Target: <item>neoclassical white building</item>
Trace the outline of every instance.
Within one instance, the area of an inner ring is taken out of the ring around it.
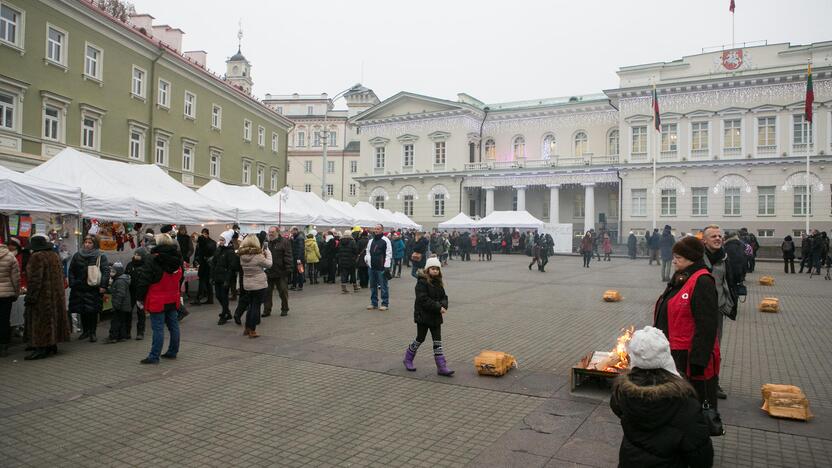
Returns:
[[[524,209],[548,222],[572,223],[575,231],[604,227],[615,234],[671,225],[678,231],[692,232],[714,222],[729,228],[746,227],[764,240],[802,232],[809,208],[811,228],[832,229],[830,188],[832,174],[832,41],[805,45],[775,44],[692,55],[673,61],[619,68],[620,86],[594,95],[487,104],[460,93],[456,102],[402,91],[349,120],[359,129],[360,151],[359,174],[353,179],[361,184],[361,198],[379,206],[404,212],[420,223],[430,227],[461,212],[480,217],[494,210]],[[812,60],[815,100],[811,129],[803,116],[808,60]],[[653,85],[658,91],[661,115],[660,132],[653,127],[651,100]],[[807,209],[805,159],[811,152],[810,203]]]

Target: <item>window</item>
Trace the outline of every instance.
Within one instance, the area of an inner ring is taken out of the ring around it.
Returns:
[[[100,81],[102,77],[102,63],[103,53],[101,49],[91,44],[87,43],[85,47],[85,54],[84,73],[87,77],[95,79]]]
[[[811,123],[806,120],[804,114],[793,115],[793,144],[796,149],[805,149],[807,145],[812,143],[812,129]]]
[[[724,216],[740,216],[740,205],[741,189],[738,187],[727,187],[724,191]]]
[[[358,172],[358,161],[350,161],[350,173],[354,174]]]
[[[758,215],[764,216],[775,215],[775,194],[776,188],[773,186],[764,186],[758,187]]]
[[[661,189],[661,216],[676,216],[677,212],[677,194],[676,189]]]
[[[314,113],[314,107],[312,106],[307,106],[307,114],[309,115],[313,115]]]
[[[647,189],[631,189],[631,210],[632,216],[646,216],[647,214],[646,204],[647,200]]]
[[[161,136],[157,136],[155,146],[155,164],[162,166],[168,166],[168,147],[169,149],[168,139]]]
[[[375,148],[375,152],[374,169],[384,169],[385,165],[385,147],[381,146]]]
[[[308,161],[304,161],[304,172],[307,173],[311,173],[312,171],[312,161],[306,160]]]
[[[403,147],[403,167],[413,167],[414,163],[414,144],[404,144]]]
[[[244,120],[243,131],[243,137],[245,141],[250,142],[252,138],[252,122],[248,119]]]
[[[182,172],[193,172],[194,152],[194,146],[188,143],[184,143],[182,153]]]
[[[378,196],[374,197],[374,207],[377,209],[383,209],[385,204],[385,198],[382,194]]]
[[[276,108],[277,113],[282,115],[283,113],[283,107],[281,106],[277,106],[277,110]]]
[[[619,197],[617,192],[610,192],[608,200],[608,217],[617,219],[618,217]],[[548,213],[548,209],[543,211]]]
[[[17,98],[16,96],[3,93],[0,93],[0,127],[11,129],[15,128],[14,124],[15,122],[16,107],[15,103]]]
[[[757,232],[757,237],[762,238],[770,238],[774,237],[774,229],[758,229]]]
[[[277,133],[272,132],[271,144],[271,148],[273,152],[277,152],[278,150],[278,137]]]
[[[353,183],[349,184],[349,196],[353,197],[356,196],[357,190],[357,184]]]
[[[196,95],[190,92],[186,91],[184,95],[184,116],[191,119],[195,119],[196,107]]]
[[[512,193],[512,211],[516,211],[518,206],[518,202],[517,193],[516,191]]]
[[[222,107],[212,103],[212,114],[211,127],[214,129],[221,129],[222,123]]]
[[[631,131],[632,133],[632,142],[631,153],[636,154],[647,154],[647,126],[638,126],[636,127],[632,127]]]
[[[261,126],[258,126],[258,145],[261,147],[265,147],[265,128]]]
[[[433,195],[434,212],[434,216],[445,216],[445,193],[438,193]]]
[[[803,184],[802,186],[793,186],[794,194],[794,209],[793,214],[796,216],[806,216],[808,210],[808,215],[812,215],[812,200],[811,185],[809,188],[808,207],[807,206],[807,199],[806,195],[807,191],[807,187]]]
[[[525,157],[525,140],[523,136],[516,136],[513,141],[513,155],[515,160],[521,159]]]
[[[136,160],[144,160],[144,132],[136,127],[130,129],[129,144],[129,158]]]
[[[308,193],[312,191],[312,187],[311,184],[304,184],[304,192],[306,192]]]
[[[168,109],[170,106],[171,84],[167,81],[160,78],[158,82],[157,97],[157,105],[162,108]]]
[[[256,180],[256,186],[262,189],[264,186],[265,180],[264,182],[265,174],[265,168],[261,166],[257,166]]]
[[[330,197],[334,196],[334,185],[332,184],[326,184],[325,189],[326,196]]]
[[[674,124],[661,124],[661,152],[676,152],[677,150],[678,133],[677,128],[677,124],[673,123]]]
[[[19,11],[3,3],[0,7],[0,41],[22,48],[22,37],[20,33],[22,25],[22,13]]]
[[[691,143],[691,149],[694,151],[707,151],[709,147],[708,142],[708,137],[709,133],[708,122],[693,122],[691,125],[691,134],[692,138]]]
[[[221,158],[219,153],[215,151],[212,151],[210,156],[209,165],[209,173],[210,177],[215,178],[220,178],[220,168]]]
[[[776,117],[761,117],[757,119],[757,140],[758,152],[776,152]]]
[[[63,31],[56,28],[48,24],[47,29],[47,41],[46,58],[50,61],[63,66],[66,66],[66,50],[67,34]]]
[[[573,202],[573,218],[583,218],[585,215],[585,207],[584,194],[576,193]]]
[[[98,150],[97,139],[97,133],[98,121],[90,117],[82,116],[82,134],[81,143],[82,147],[94,150]]]
[[[59,141],[60,140],[61,110],[48,106],[44,108],[43,133],[44,139],[55,141]]]
[[[251,185],[251,161],[243,161],[242,168],[242,185]]]
[[[741,119],[732,119],[723,121],[723,148],[728,149],[740,149],[742,146],[742,140]]]
[[[494,139],[488,139],[485,144],[485,148],[486,158],[489,160],[496,160],[496,147]]]
[[[321,145],[321,132],[319,131],[314,131],[313,134],[313,141],[312,146],[315,147],[320,147]]]
[[[305,132],[300,130],[297,134],[297,146],[300,147],[304,147],[306,146],[305,137]]]
[[[414,198],[413,194],[403,195],[403,213],[407,216],[413,216],[414,202]]]
[[[574,138],[574,155],[577,157],[582,157],[587,151],[588,140],[586,132],[581,131],[576,134]]]
[[[276,191],[278,190],[279,180],[279,175],[278,170],[274,169],[271,170],[270,181],[270,190],[272,191]]]
[[[327,161],[327,173],[331,174],[335,173],[335,161]]]
[[[692,190],[692,209],[691,214],[694,216],[706,216],[708,213],[708,187],[694,187]]]
[[[328,138],[328,145],[333,147],[337,146],[337,132],[333,131],[329,131],[327,132]]]
[[[609,133],[607,147],[608,155],[619,155],[619,130],[614,130]]]
[[[145,80],[146,72],[142,69],[133,65],[132,74],[132,82],[131,91],[134,96],[141,98],[145,98]]]
[[[446,142],[442,141],[437,141],[439,142],[434,142],[434,164],[440,165],[444,165],[446,162]]]

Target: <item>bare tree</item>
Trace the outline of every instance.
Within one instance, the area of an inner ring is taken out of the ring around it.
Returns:
[[[135,8],[133,4],[123,0],[97,0],[97,6],[115,18],[123,22],[127,21],[130,15],[135,14]]]

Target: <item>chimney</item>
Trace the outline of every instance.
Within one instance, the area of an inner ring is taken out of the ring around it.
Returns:
[[[156,40],[160,40],[165,43],[170,47],[180,52],[182,48],[182,38],[185,32],[178,28],[172,28],[167,25],[152,26],[152,34]]]
[[[140,29],[144,29],[147,35],[152,35],[152,30],[153,26],[152,24],[154,17],[148,14],[136,14],[129,16],[129,23]]]
[[[202,67],[205,68],[207,63],[207,52],[200,50],[195,51],[187,51],[183,53],[183,55]]]

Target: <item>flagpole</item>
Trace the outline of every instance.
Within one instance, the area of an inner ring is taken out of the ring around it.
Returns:
[[[656,185],[657,181],[657,155],[660,142],[660,132],[657,127],[656,103],[658,99],[655,83],[652,83],[653,87],[651,110],[653,114],[653,126],[659,133],[658,141],[654,136],[655,144],[651,146],[656,147],[654,148],[650,147],[648,139],[648,147],[650,155],[652,159],[652,190],[653,194],[652,205],[652,227],[655,231],[657,227],[657,189]]]
[[[809,236],[810,222],[811,202],[810,167],[810,156],[814,146],[813,121],[813,112],[811,112],[812,102],[806,102],[808,109],[809,107],[809,112],[804,111],[804,119],[807,120],[808,126],[807,132],[809,139],[807,146],[806,159],[806,169],[805,192],[806,199],[805,212],[805,227],[806,235]],[[811,57],[808,60],[808,67],[807,82],[811,81]],[[808,87],[807,85],[807,100],[808,98]]]
[[[736,48],[735,47],[735,12],[732,12],[732,49]]]

